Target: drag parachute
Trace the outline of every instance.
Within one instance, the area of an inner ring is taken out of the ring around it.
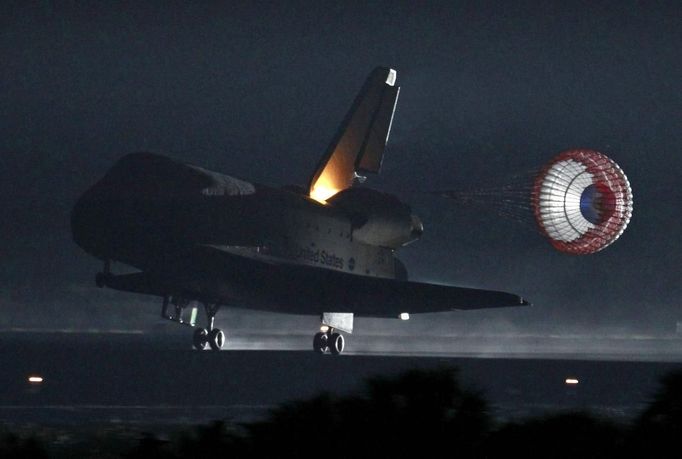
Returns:
[[[537,224],[556,249],[570,254],[589,254],[599,251],[611,244],[623,233],[631,218],[633,207],[632,191],[628,180],[621,168],[611,159],[597,151],[581,149],[563,152],[550,161],[536,177],[531,194],[531,204]]]

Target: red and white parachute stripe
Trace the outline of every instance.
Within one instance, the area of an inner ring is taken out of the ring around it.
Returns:
[[[631,218],[633,207],[633,197],[629,181],[620,167],[611,159],[597,151],[584,149],[576,149],[563,152],[550,161],[536,178],[531,196],[531,201],[537,223],[554,247],[561,251],[574,254],[587,254],[599,251],[611,244],[623,233]]]

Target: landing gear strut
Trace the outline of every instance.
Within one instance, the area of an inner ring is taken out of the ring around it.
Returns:
[[[204,303],[204,307],[207,319],[207,328],[196,328],[193,334],[193,347],[199,350],[204,350],[208,347],[213,350],[220,350],[224,345],[226,340],[224,331],[214,327],[214,322],[215,316],[220,308],[220,304],[210,303]],[[196,303],[181,296],[175,296],[173,297],[165,296],[163,302],[161,314],[163,318],[174,321],[180,324],[195,327],[196,323],[197,310]],[[186,320],[184,312],[185,308],[192,304],[190,317]],[[168,311],[172,307],[173,312]]]
[[[199,350],[205,350],[207,344],[211,349],[216,351],[221,350],[225,342],[225,333],[221,330],[217,328],[214,328],[214,322],[215,316],[221,306],[217,304],[205,303],[204,305],[207,318],[207,329],[201,328],[195,330],[193,338],[194,347]]]
[[[111,263],[109,260],[105,260],[103,266],[103,271],[97,273],[95,279],[95,283],[98,288],[102,288],[106,286],[107,282],[111,276]]]
[[[329,352],[334,355],[339,355],[344,351],[345,345],[345,340],[343,336],[332,328],[327,326],[322,326],[321,331],[315,334],[313,341],[313,348],[316,353],[323,354]]]

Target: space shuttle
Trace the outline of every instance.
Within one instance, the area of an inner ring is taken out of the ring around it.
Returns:
[[[227,334],[214,325],[216,315],[222,307],[236,307],[284,313],[320,315],[321,327],[313,336],[314,352],[340,355],[345,347],[345,335],[353,333],[354,316],[408,319],[410,314],[457,310],[517,306],[529,304],[516,294],[410,281],[405,265],[396,257],[400,248],[419,239],[425,229],[420,219],[398,197],[366,187],[366,176],[380,172],[399,95],[396,70],[380,67],[370,73],[333,139],[305,185],[274,187],[243,180],[153,153],[131,153],[120,158],[107,173],[78,199],[71,214],[72,239],[87,253],[101,260],[103,268],[94,278],[99,287],[160,297],[162,317],[193,328],[193,344],[196,349],[222,349]],[[112,263],[126,264],[134,272],[114,273]]]

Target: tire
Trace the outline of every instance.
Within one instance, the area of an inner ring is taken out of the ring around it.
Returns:
[[[330,341],[330,347],[329,345],[330,350],[333,355],[340,355],[344,351],[345,345],[345,340],[342,334],[336,333],[332,333]]]
[[[208,333],[206,329],[201,328],[194,330],[193,340],[193,344],[196,350],[205,350],[206,346],[208,342]]]
[[[218,351],[221,350],[225,342],[225,335],[223,331],[217,328],[210,331],[208,335],[208,342],[212,350]]]
[[[328,336],[325,334],[320,332],[315,334],[313,342],[313,350],[317,353],[322,354],[326,352],[328,348]]]

